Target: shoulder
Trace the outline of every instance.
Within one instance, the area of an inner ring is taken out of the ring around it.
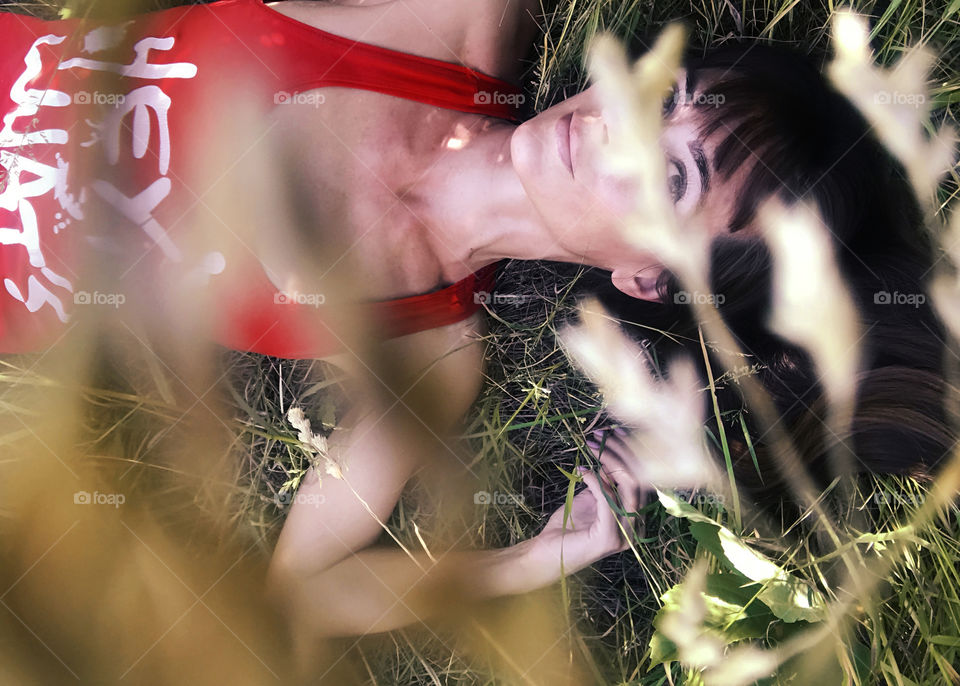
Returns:
[[[347,38],[421,56],[464,65],[499,78],[510,78],[516,75],[516,62],[526,54],[535,33],[536,25],[532,18],[538,12],[539,0],[474,0],[468,2],[452,2],[448,0],[341,0],[337,2],[319,2],[315,0],[284,0],[267,4],[270,8],[313,26]]]

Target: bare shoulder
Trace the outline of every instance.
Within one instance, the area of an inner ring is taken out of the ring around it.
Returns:
[[[466,2],[455,0],[284,0],[267,3],[270,8],[310,25],[344,37],[447,62],[459,63],[500,78],[511,78],[516,75],[519,59],[527,53],[537,28],[533,18],[539,14],[540,0],[473,0]]]

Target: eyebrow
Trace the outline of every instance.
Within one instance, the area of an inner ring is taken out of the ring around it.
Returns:
[[[710,180],[710,172],[706,157],[702,144],[698,141],[690,141],[688,146],[697,168],[700,176],[701,186],[701,193],[704,194],[709,190]]]

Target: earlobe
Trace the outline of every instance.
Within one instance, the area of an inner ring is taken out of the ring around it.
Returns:
[[[618,269],[613,271],[611,277],[613,285],[619,290],[635,298],[655,302],[659,302],[661,298],[657,286],[662,271],[660,267],[653,269],[645,269],[641,272],[627,272]]]

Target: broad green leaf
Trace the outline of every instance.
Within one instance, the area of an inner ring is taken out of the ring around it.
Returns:
[[[672,515],[704,526],[691,526],[691,532],[700,544],[730,569],[737,571],[762,586],[756,592],[757,597],[779,618],[786,622],[802,620],[812,622],[821,621],[825,615],[825,602],[821,594],[809,584],[787,572],[763,555],[748,546],[744,540],[691,506],[672,495],[657,490],[661,505]]]
[[[651,637],[649,644],[650,650],[650,664],[649,671],[662,664],[672,662],[677,660],[677,646],[667,638],[657,629]]]
[[[720,636],[725,644],[750,639],[768,638],[772,636],[782,638],[788,633],[781,630],[784,626],[770,609],[754,597],[758,585],[738,573],[713,573],[706,576],[706,591],[702,594],[707,608],[703,627],[712,634]],[[659,629],[652,636],[649,644],[650,650],[651,669],[657,665],[678,660],[677,646],[659,631],[660,621],[667,613],[681,611],[680,604],[681,585],[676,585],[660,596],[663,606],[652,623]],[[802,629],[802,622],[797,622],[796,629]]]

